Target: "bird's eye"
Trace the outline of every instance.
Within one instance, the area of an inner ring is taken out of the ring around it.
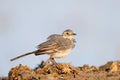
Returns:
[[[66,34],[69,35],[68,31]]]

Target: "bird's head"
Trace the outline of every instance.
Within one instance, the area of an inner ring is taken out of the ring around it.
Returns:
[[[62,35],[64,38],[73,39],[74,35],[76,35],[72,30],[69,29],[65,30],[62,34]]]

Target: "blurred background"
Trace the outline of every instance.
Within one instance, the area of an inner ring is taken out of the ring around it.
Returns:
[[[68,29],[72,29],[77,35],[75,38],[77,42],[76,46],[73,50],[70,55],[69,54],[66,58],[60,59],[56,59],[57,62],[61,62],[70,63],[75,66],[81,66],[84,64],[94,65],[98,66],[102,65],[108,61],[113,61],[120,60],[120,0],[66,0],[14,0],[0,0],[0,65],[0,76],[6,76],[8,75],[8,71],[13,67],[19,65],[19,64],[28,65],[33,68],[37,66],[42,60],[46,60],[50,57],[48,55],[44,55],[38,56],[31,55],[17,60],[13,62],[10,62],[10,59],[17,56],[30,51],[36,50],[36,46],[41,43],[45,41],[48,36],[52,34],[61,34],[64,30]]]

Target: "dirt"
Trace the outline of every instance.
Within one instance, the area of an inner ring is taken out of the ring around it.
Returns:
[[[0,80],[120,80],[120,61],[113,61],[107,62],[107,63],[103,65],[98,67],[94,66],[90,66],[86,64],[82,66],[77,66],[77,67],[70,65],[72,64],[66,63],[59,63],[54,65],[52,64],[46,64],[45,66],[43,60],[40,65],[39,65],[35,68],[33,69],[28,66],[25,66],[21,64],[15,67],[11,68],[11,69],[8,74],[8,77],[7,77],[2,78],[1,76]]]

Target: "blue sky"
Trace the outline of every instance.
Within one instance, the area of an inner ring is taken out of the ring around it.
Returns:
[[[75,38],[77,42],[76,46],[73,50],[70,55],[63,59],[56,59],[57,62],[61,62],[70,63],[73,65],[77,66],[81,66],[84,64],[94,65],[99,66],[107,62],[108,61],[112,61],[119,60],[120,56],[120,4],[119,6],[120,1],[118,0],[98,0],[100,1],[94,0],[62,0],[58,1],[54,0],[35,0],[37,1],[29,0],[0,0],[0,54],[0,62],[2,65],[0,66],[1,76],[6,76],[11,67],[13,67],[19,65],[19,64],[28,65],[33,68],[43,60],[46,60],[50,57],[47,55],[37,56],[31,55],[24,58],[22,58],[13,62],[10,62],[10,59],[19,55],[35,50],[37,45],[45,41],[48,36],[52,34],[61,34],[64,30],[68,29],[72,29],[77,35]]]

